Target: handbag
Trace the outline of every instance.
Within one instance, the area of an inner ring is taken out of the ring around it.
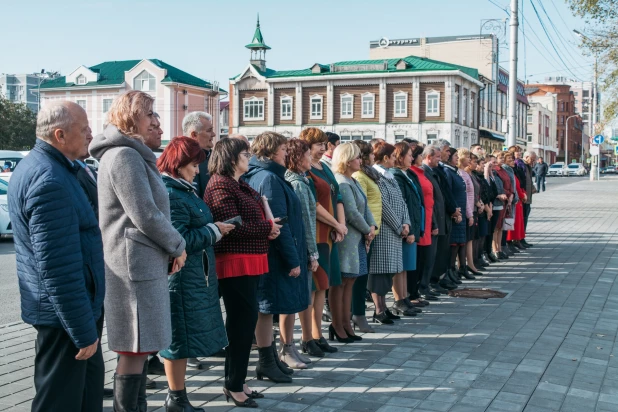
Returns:
[[[512,208],[509,204],[506,209],[505,220],[504,218],[503,226],[503,230],[507,231],[511,231],[514,230],[515,217],[514,216],[512,212]]]

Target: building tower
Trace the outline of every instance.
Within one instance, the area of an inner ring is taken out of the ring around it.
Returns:
[[[253,39],[251,43],[245,46],[247,48],[251,50],[251,56],[250,63],[255,66],[259,70],[263,72],[266,71],[266,59],[265,61],[266,50],[272,49],[264,43],[264,40],[261,32],[259,18],[259,13],[257,19],[257,24]]]

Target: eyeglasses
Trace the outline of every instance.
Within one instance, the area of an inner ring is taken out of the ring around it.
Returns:
[[[251,156],[252,155],[248,152],[241,152],[240,154],[246,157],[246,158],[250,158]]]

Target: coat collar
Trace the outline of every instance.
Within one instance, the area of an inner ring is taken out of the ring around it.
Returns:
[[[175,178],[167,173],[163,173],[162,176],[163,182],[168,186],[182,191],[195,193],[195,189],[192,184],[181,178]]]
[[[94,158],[101,158],[106,151],[114,147],[130,147],[137,151],[146,162],[151,163],[156,166],[157,159],[153,151],[144,144],[141,140],[124,135],[116,126],[110,124],[107,125],[102,134],[97,135],[93,140],[90,146],[90,152]]]
[[[249,172],[246,174],[250,175],[262,169],[270,172],[285,180],[285,173],[287,169],[283,166],[269,159],[260,160],[255,155],[250,159],[249,166]]]
[[[46,142],[41,139],[37,138],[35,143],[34,150],[38,151],[52,158],[68,169],[71,173],[76,174],[78,169],[73,162],[72,162],[63,154],[57,149],[50,144]]]

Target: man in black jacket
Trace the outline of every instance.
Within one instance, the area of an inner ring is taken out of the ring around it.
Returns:
[[[205,112],[196,111],[192,112],[185,116],[182,122],[183,135],[197,140],[200,146],[206,155],[206,160],[199,165],[199,173],[195,178],[193,183],[196,188],[197,195],[203,200],[205,190],[209,180],[210,176],[208,172],[208,161],[210,156],[211,150],[214,145],[214,138],[216,134],[213,128],[212,116]]]

